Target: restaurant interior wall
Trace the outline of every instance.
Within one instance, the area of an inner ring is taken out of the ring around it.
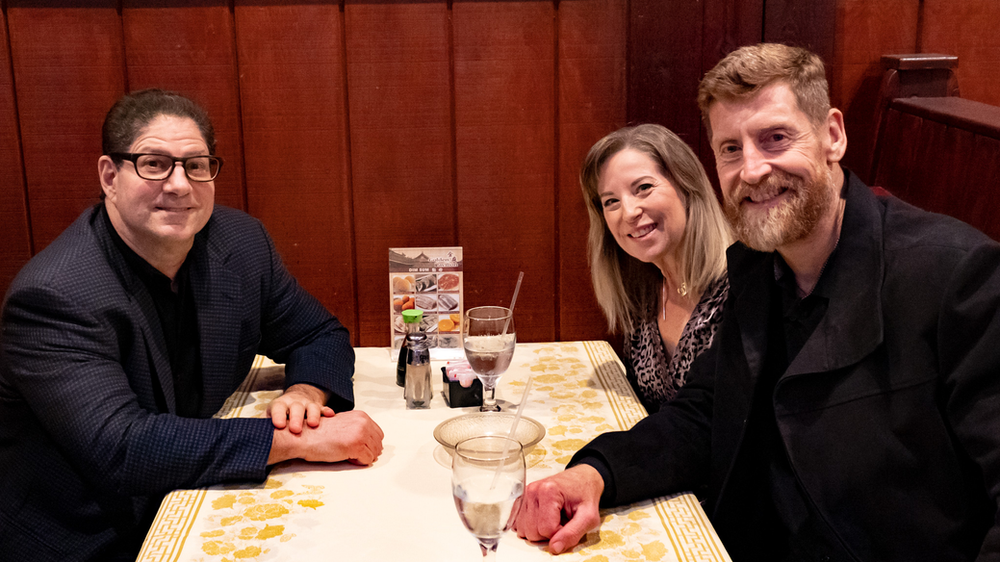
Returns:
[[[295,277],[350,328],[355,346],[388,345],[388,247],[462,245],[465,250],[466,307],[508,302],[520,270],[526,273],[517,306],[519,338],[525,341],[603,339],[607,328],[592,295],[585,253],[587,218],[577,183],[578,164],[593,141],[626,123],[661,122],[697,148],[713,179],[712,161],[693,99],[697,81],[723,54],[740,45],[765,40],[805,44],[828,59],[833,103],[845,110],[851,142],[847,163],[863,162],[883,53],[940,52],[958,55],[961,96],[1000,106],[1000,37],[987,28],[1000,17],[1000,4],[992,0],[747,0],[446,0],[236,1],[0,0],[0,220],[5,236],[0,249],[0,291],[5,291],[20,266],[54,239],[81,211],[98,201],[96,161],[100,153],[99,127],[108,108],[123,92],[154,86],[180,91],[200,101],[212,115],[225,168],[216,183],[217,203],[241,208],[262,220]]]

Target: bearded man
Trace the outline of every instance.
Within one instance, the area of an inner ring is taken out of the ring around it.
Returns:
[[[579,451],[566,471],[528,486],[516,524],[520,537],[548,541],[551,553],[570,549],[599,522],[599,506],[621,505],[685,490],[697,490],[722,541],[734,560],[847,560],[914,561],[1000,560],[1000,530],[997,513],[1000,471],[1000,245],[963,223],[914,208],[884,193],[877,194],[839,164],[847,145],[842,113],[830,106],[822,60],[806,50],[765,43],[733,51],[705,76],[699,88],[699,103],[715,156],[726,212],[739,240],[727,253],[731,290],[714,344],[695,364],[677,398],[629,431],[604,434]]]

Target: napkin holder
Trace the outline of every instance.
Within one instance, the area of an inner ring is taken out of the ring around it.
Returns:
[[[442,366],[443,395],[447,404],[452,408],[457,408],[475,406],[481,406],[483,401],[483,389],[481,381],[476,377],[469,387],[463,387],[457,377],[453,379],[448,375],[447,366]]]

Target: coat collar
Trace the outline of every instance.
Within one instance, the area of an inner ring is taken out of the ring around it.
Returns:
[[[242,318],[239,305],[242,292],[242,278],[230,261],[232,254],[230,248],[215,242],[210,232],[216,227],[215,214],[196,237],[192,250],[191,277],[201,342],[201,358],[204,394],[203,405],[222,404],[232,391],[230,377],[224,376],[235,372],[238,360]]]
[[[156,377],[168,412],[176,413],[176,403],[172,372],[166,346],[166,342],[153,300],[145,286],[129,265],[125,257],[115,245],[112,233],[103,203],[96,206],[90,221],[96,238],[108,262],[128,296],[131,315],[139,326],[144,340],[151,363],[152,376]],[[146,382],[132,373],[126,373],[132,385],[146,386]],[[148,392],[154,393],[151,387]]]
[[[222,245],[213,243],[210,235],[215,219],[215,214],[196,237],[191,252],[191,278],[201,343],[201,359],[204,388],[203,404],[222,403],[230,392],[229,379],[212,374],[233,372],[237,363],[240,332],[240,315],[236,313],[241,291],[241,276],[232,270],[230,262],[231,251]],[[155,376],[161,388],[168,412],[176,414],[176,399],[166,342],[153,300],[145,286],[128,264],[125,258],[115,246],[102,210],[103,205],[97,205],[91,223],[97,239],[108,261],[130,298],[129,304],[142,332]],[[220,381],[219,389],[210,383]]]
[[[838,249],[822,275],[830,297],[827,312],[788,369],[784,377],[807,373],[829,371],[853,364],[867,355],[882,342],[883,334],[880,293],[884,271],[881,221],[882,207],[869,188],[845,169],[845,209]],[[766,351],[770,288],[774,278],[774,254],[754,251],[737,242],[730,248],[729,255],[731,283],[744,351],[750,371],[755,378],[759,374]]]

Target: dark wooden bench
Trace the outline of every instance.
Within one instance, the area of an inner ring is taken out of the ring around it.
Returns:
[[[1000,240],[1000,108],[959,97],[955,71],[957,58],[943,55],[895,55],[882,58],[886,69],[877,119],[878,128],[869,177],[872,183],[921,208],[953,216],[974,226],[995,239]]]

